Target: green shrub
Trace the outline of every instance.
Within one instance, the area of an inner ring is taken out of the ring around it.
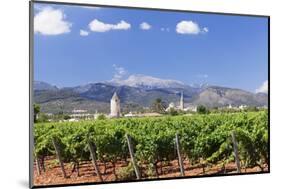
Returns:
[[[119,168],[116,172],[116,173],[118,177],[118,179],[123,180],[131,180],[136,178],[136,177],[132,163],[129,163],[128,166]]]
[[[103,114],[101,114],[97,116],[97,120],[105,120],[106,118],[107,117]]]
[[[197,108],[197,113],[202,114],[207,114],[208,112],[208,111],[206,107],[202,105],[199,105]]]

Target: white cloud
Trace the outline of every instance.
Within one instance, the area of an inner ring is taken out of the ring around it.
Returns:
[[[115,70],[114,77],[113,75],[113,80],[119,80],[123,78],[127,73],[126,69],[122,67],[120,67],[115,64],[113,64],[113,66]]]
[[[257,89],[256,88],[256,93],[268,93],[268,80],[264,81],[262,85]]]
[[[164,31],[169,32],[170,30],[170,28],[166,28],[163,27],[159,29],[164,32]]]
[[[70,29],[72,25],[71,23],[65,20],[66,16],[61,9],[54,9],[51,7],[44,7],[35,15],[34,20],[34,31],[35,33],[39,33],[43,35],[57,35],[61,34],[68,33],[71,31]]]
[[[80,35],[83,36],[88,36],[89,34],[89,32],[85,30],[80,29],[82,30],[80,30]]]
[[[96,32],[106,32],[112,30],[127,30],[131,28],[131,25],[125,21],[123,20],[122,19],[119,23],[115,24],[110,24],[102,22],[96,19],[95,19],[89,23],[89,27],[91,31]]]
[[[176,32],[180,34],[187,34],[196,35],[202,33],[207,33],[209,28],[205,27],[201,29],[199,25],[196,22],[183,20],[184,21],[182,21],[178,23],[177,22],[176,28]]]
[[[142,22],[140,25],[140,29],[144,30],[148,30],[151,29],[152,26],[148,23],[146,22]]]
[[[92,31],[97,32],[104,32],[108,31],[112,29],[112,25],[111,24],[107,24],[99,21],[99,20],[96,19],[94,20],[89,23],[89,27]]]
[[[116,25],[112,25],[112,28],[116,30],[125,30],[130,29],[131,25],[128,23],[122,20]]]
[[[207,27],[204,27],[202,30],[202,32],[206,33],[210,31],[209,30]]]

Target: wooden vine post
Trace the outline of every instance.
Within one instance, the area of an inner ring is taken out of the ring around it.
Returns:
[[[96,171],[97,175],[98,176],[100,181],[103,182],[103,179],[100,172],[99,168],[97,164],[96,157],[96,151],[94,147],[94,144],[93,143],[89,141],[88,144],[92,160],[92,163]]]
[[[35,151],[35,147],[33,147],[34,157],[36,165],[36,168],[38,176],[42,175],[41,174],[40,163]]]
[[[181,176],[185,176],[183,163],[180,151],[180,146],[178,133],[176,133],[175,143],[176,143],[177,152],[179,164],[180,168]]]
[[[45,158],[46,157],[42,156],[41,161],[43,171],[46,172],[45,163]]]
[[[63,173],[64,178],[67,178],[66,171],[65,173],[64,165],[62,160],[61,153],[59,146],[57,143],[58,142],[54,139],[56,138],[52,138],[52,142],[56,152],[57,157],[59,161],[61,169]]]
[[[131,142],[131,138],[128,134],[124,135],[126,136],[127,141],[130,155],[131,159],[135,172],[136,176],[138,180],[141,178],[141,175],[135,159],[133,149]]]
[[[38,157],[36,156],[35,158],[37,171],[38,176],[41,175],[41,171]]]
[[[234,131],[231,133],[232,138],[234,153],[237,170],[237,173],[241,173],[240,161],[239,158],[238,151],[238,147]]]

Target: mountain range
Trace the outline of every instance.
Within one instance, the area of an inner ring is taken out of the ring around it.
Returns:
[[[45,82],[39,81],[34,81],[33,90],[34,88],[34,102],[40,104],[42,112],[52,113],[56,113],[60,111],[69,112],[73,111],[75,109],[81,109],[86,110],[91,113],[97,112],[109,113],[110,109],[109,104],[111,98],[114,92],[117,92],[121,102],[121,108],[125,111],[134,111],[144,109],[150,106],[156,98],[160,98],[167,104],[173,102],[177,105],[179,102],[181,91],[184,95],[185,106],[191,106],[204,105],[208,107],[217,107],[226,106],[230,104],[233,106],[245,105],[252,106],[268,106],[268,95],[265,93],[254,93],[243,90],[226,87],[206,85],[187,85],[180,81],[162,79],[138,74],[129,76],[127,79],[116,79],[109,81],[93,83],[71,87],[64,87],[60,88]]]

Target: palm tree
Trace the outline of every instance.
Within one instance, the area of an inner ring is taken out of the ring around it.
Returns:
[[[166,106],[164,102],[163,102],[161,98],[157,98],[157,100],[156,98],[152,105],[152,110],[155,112],[159,113],[163,113],[165,112]]]
[[[36,122],[38,115],[40,111],[40,106],[38,104],[34,104],[33,106],[34,110],[34,122]]]

